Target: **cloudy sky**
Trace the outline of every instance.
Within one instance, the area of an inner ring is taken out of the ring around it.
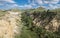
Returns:
[[[60,6],[60,0],[0,0],[0,9],[9,9],[17,7],[23,9],[25,9],[36,8],[41,6],[48,9],[52,9],[59,8]]]

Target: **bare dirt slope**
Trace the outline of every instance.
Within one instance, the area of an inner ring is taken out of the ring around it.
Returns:
[[[15,34],[18,34],[19,33],[17,29],[18,29],[17,22],[18,19],[19,21],[19,15],[18,17],[19,12],[14,12],[8,11],[8,12],[0,21],[0,38],[14,38]]]

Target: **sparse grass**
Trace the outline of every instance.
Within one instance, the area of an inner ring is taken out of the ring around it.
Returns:
[[[0,17],[5,15],[7,12],[5,11],[0,11]]]
[[[28,30],[27,29],[29,28],[25,27],[24,26],[22,33],[21,32],[21,37],[19,38],[38,38],[38,37],[35,32]]]

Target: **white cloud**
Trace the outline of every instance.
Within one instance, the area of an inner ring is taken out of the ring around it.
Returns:
[[[0,0],[0,6],[2,6],[2,8],[7,9],[17,7],[19,6],[16,4],[17,3],[12,0]]]
[[[19,6],[20,8],[27,9],[33,8],[32,5],[28,5],[27,4]]]
[[[43,6],[43,7],[48,8],[49,8],[53,9],[58,7],[57,3],[60,1],[60,0],[32,0],[34,2],[30,2],[32,1],[30,0],[29,1],[29,2],[36,5],[35,3],[39,4],[39,6]],[[47,4],[49,5],[49,7],[45,6],[44,7],[43,5]],[[56,5],[53,5],[54,4]],[[37,7],[38,7],[38,6],[37,5]]]
[[[0,3],[0,7],[1,6],[5,4]]]
[[[48,1],[44,1],[44,3],[48,4],[50,2]]]
[[[35,4],[24,4],[24,5],[17,5],[13,0],[1,0],[5,2],[11,3],[11,4],[6,4],[1,2],[0,4],[3,4],[4,7],[3,8],[6,8],[9,9],[9,8],[15,8],[15,7],[19,7],[24,9],[29,9],[32,8],[33,5]],[[14,3],[12,4],[12,3]],[[0,6],[1,6],[1,5]],[[4,5],[5,5],[5,6]]]
[[[5,0],[6,2],[15,3],[13,0]]]
[[[35,5],[35,0],[30,1],[32,0],[28,0],[29,5],[35,6],[36,4]]]
[[[36,3],[41,4],[47,3],[51,4],[55,4],[59,2],[59,0],[35,0]]]
[[[60,7],[60,5],[57,4],[60,0],[28,0],[28,3],[30,4],[18,5],[17,5],[15,1],[11,0],[0,0],[0,1],[0,6],[5,5],[4,7],[8,8],[19,7],[25,9],[29,9],[34,7],[32,6],[37,6],[38,7],[41,6],[47,8],[52,8],[50,9],[54,8],[52,9],[59,7]],[[42,5],[46,5],[44,4],[49,4],[49,7],[45,6]],[[12,4],[7,4],[3,3],[5,2],[10,3]],[[3,2],[1,2],[1,1],[5,1]],[[37,5],[38,3],[38,6]],[[53,5],[54,4],[56,5]]]
[[[52,3],[56,4],[60,1],[58,0],[52,0],[51,4]]]
[[[49,0],[51,1],[45,0],[44,3],[55,4],[56,4],[60,1],[58,0]]]
[[[41,0],[34,0],[37,2],[35,3],[42,4],[43,4],[43,1]]]
[[[18,5],[16,4],[14,4],[12,5],[18,7]]]
[[[60,4],[56,4],[56,5],[49,4],[49,9],[53,9],[58,8],[60,7]]]
[[[6,4],[5,8],[6,7],[7,8],[11,8],[20,7],[16,4]]]
[[[0,0],[1,1],[3,1],[11,3],[16,3],[12,0]]]

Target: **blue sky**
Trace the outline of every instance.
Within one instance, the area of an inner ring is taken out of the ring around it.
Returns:
[[[17,8],[25,9],[36,8],[41,6],[45,8],[50,9],[60,8],[60,0],[0,0],[0,9],[9,9],[19,7]]]

